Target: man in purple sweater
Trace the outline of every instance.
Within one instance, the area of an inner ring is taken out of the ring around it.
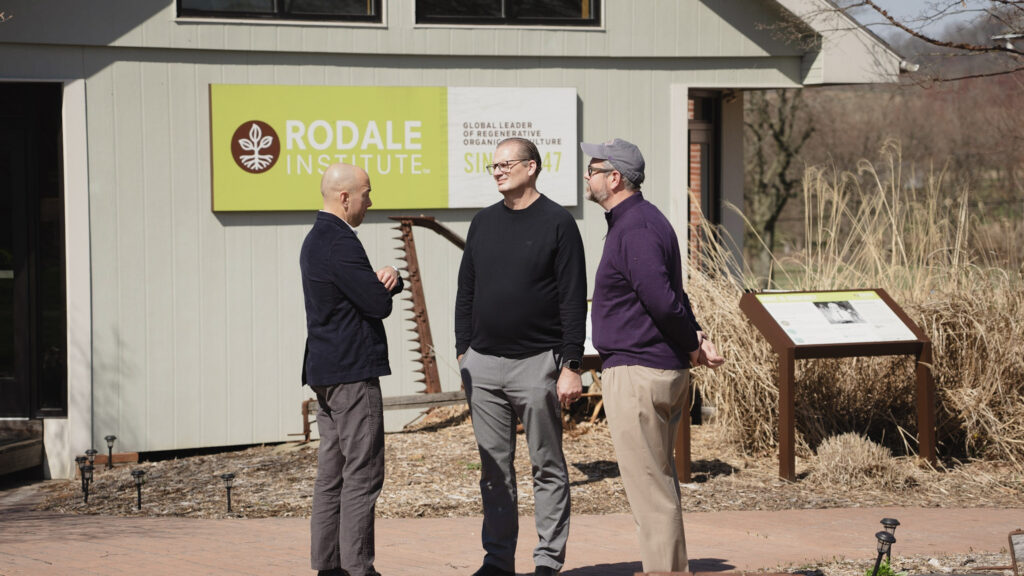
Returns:
[[[592,340],[602,359],[602,389],[607,419],[622,479],[637,527],[644,572],[688,572],[679,486],[673,459],[675,430],[685,413],[684,401],[689,384],[688,369],[699,364],[714,368],[725,362],[696,320],[682,282],[682,259],[676,234],[665,216],[641,195],[640,186],[644,179],[645,162],[637,146],[618,138],[602,144],[581,143],[581,150],[592,158],[587,168],[585,196],[603,207],[609,228],[595,280],[592,308]]]

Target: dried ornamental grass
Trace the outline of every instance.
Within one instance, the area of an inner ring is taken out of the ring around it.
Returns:
[[[867,486],[892,490],[906,488],[915,485],[912,471],[905,462],[894,458],[890,450],[872,442],[866,437],[853,433],[845,433],[827,439],[819,445],[807,481],[819,485],[845,485],[850,487]]]
[[[882,172],[866,161],[859,164],[859,175],[817,168],[808,169],[804,182],[808,249],[785,259],[776,259],[776,288],[818,290],[884,287],[933,342],[933,371],[938,393],[938,442],[941,456],[998,459],[1024,470],[1024,322],[1024,281],[1019,270],[999,268],[984,252],[972,251],[971,229],[978,225],[968,209],[967,192],[947,193],[949,176],[942,171],[930,173],[920,191],[904,187],[899,147],[889,142],[883,150]],[[694,370],[693,381],[717,412],[714,424],[722,438],[750,453],[772,452],[777,445],[777,357],[736,306],[746,286],[730,272],[737,268],[723,242],[705,225],[701,264],[691,269],[687,288],[699,319],[729,361],[717,371]],[[829,436],[855,430],[906,455],[916,452],[915,363],[909,356],[798,361],[796,365],[797,453],[805,457]]]

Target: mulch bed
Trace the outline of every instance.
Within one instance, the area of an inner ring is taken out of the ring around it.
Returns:
[[[48,483],[39,508],[66,513],[129,516],[177,516],[207,518],[309,517],[316,469],[316,442],[253,447],[248,449],[97,470],[88,504],[84,504],[78,480]],[[798,482],[792,483],[779,479],[776,455],[746,456],[724,446],[711,425],[692,428],[693,482],[682,485],[684,511],[769,510],[896,506],[913,507],[979,507],[1024,508],[1024,480],[1018,468],[1007,463],[971,461],[931,469],[908,457],[890,460],[910,481],[897,486],[871,482],[869,478],[850,478],[850,482],[815,482],[813,459],[797,461]],[[377,505],[378,517],[387,518],[480,516],[479,459],[467,410],[457,407],[438,409],[405,431],[386,435],[386,481]],[[573,514],[629,513],[607,427],[602,423],[582,422],[565,431],[564,450],[570,473]],[[1009,559],[1006,553],[973,553],[893,558],[893,570],[917,574],[971,573],[978,567],[1007,565]],[[835,558],[806,566],[782,566],[771,569],[817,576],[865,576],[870,560]],[[533,490],[525,439],[520,434],[516,456],[520,515],[533,514]],[[136,469],[146,470],[142,510],[136,510],[136,489],[130,471]],[[226,493],[220,474],[235,473],[231,514],[226,511]]]
[[[154,462],[97,471],[88,504],[84,504],[78,480],[49,484],[41,508],[68,513],[216,518],[309,517],[316,467],[316,442],[308,444],[292,443]],[[693,427],[692,447],[694,482],[682,485],[685,511],[758,510],[891,506],[932,507],[1024,507],[1024,478],[1015,467],[997,462],[971,461],[936,470],[919,466],[913,459],[896,458],[892,465],[905,467],[911,483],[900,487],[880,487],[860,478],[845,483],[813,481],[813,477],[791,483],[779,479],[776,455],[745,456],[722,446],[710,426]],[[440,409],[408,431],[386,435],[386,482],[376,507],[379,518],[480,516],[479,459],[467,411],[457,407]],[[582,422],[565,432],[564,449],[570,472],[573,512],[580,514],[627,513],[629,509],[607,428],[601,421],[594,424]],[[520,434],[516,458],[520,514],[533,513],[533,490],[525,439]],[[146,470],[142,511],[135,510],[136,493],[130,469]],[[231,513],[227,514],[225,489],[219,475],[228,472],[235,473]],[[813,461],[797,459],[797,472],[804,475],[813,468]]]

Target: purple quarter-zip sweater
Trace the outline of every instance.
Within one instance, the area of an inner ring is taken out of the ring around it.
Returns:
[[[626,365],[637,365],[662,369],[682,369],[690,367],[688,353],[698,348],[697,331],[701,329],[693,314],[688,296],[683,289],[681,255],[676,234],[663,214],[638,192],[605,214],[608,230],[601,260],[596,275],[592,304],[592,340],[602,359],[602,368]]]

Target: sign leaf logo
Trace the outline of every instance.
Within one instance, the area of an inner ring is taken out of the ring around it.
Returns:
[[[243,123],[238,127],[232,137],[231,146],[233,156],[237,165],[247,172],[257,174],[265,172],[274,166],[280,156],[280,142],[276,132],[270,125],[258,120],[252,120]]]

